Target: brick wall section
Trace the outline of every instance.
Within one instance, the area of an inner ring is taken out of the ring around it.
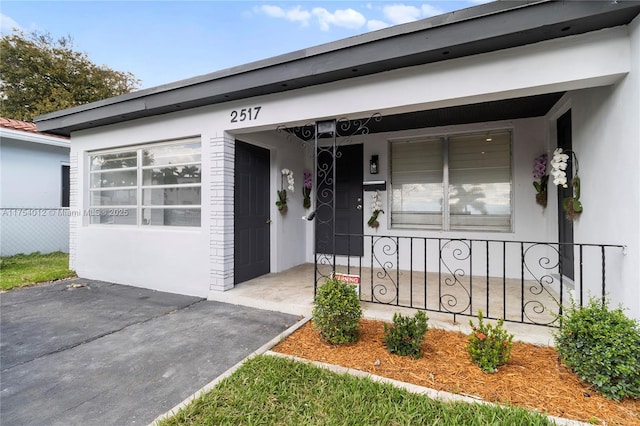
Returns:
[[[78,188],[78,153],[73,151],[70,155],[70,212],[77,212],[81,211],[80,200]],[[78,229],[82,224],[82,215],[71,215],[69,227],[69,266],[74,271],[75,267],[77,248],[77,235]]]
[[[210,215],[210,290],[223,291],[233,288],[234,278],[234,224],[233,209],[235,141],[232,137],[226,136],[211,138],[209,148],[210,156],[209,161],[210,193],[209,205],[202,210],[208,210]]]

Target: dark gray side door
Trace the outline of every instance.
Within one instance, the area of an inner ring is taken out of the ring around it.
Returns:
[[[574,250],[573,245],[574,240],[572,220],[567,219],[563,206],[563,199],[572,196],[572,189],[570,183],[572,176],[573,178],[572,162],[570,158],[566,172],[567,173],[568,189],[558,185],[558,223],[560,248],[560,259],[563,276],[574,279]],[[571,109],[560,117],[557,121],[557,146],[565,151],[572,149]]]
[[[235,174],[234,197],[234,283],[240,283],[270,272],[270,229],[269,206],[269,176],[270,154],[268,150],[236,140],[235,145]]]

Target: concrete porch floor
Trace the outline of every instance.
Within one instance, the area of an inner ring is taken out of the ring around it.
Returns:
[[[231,304],[251,307],[302,316],[311,316],[313,304],[313,295],[314,267],[311,263],[299,265],[279,273],[272,273],[238,284],[232,289],[224,292],[210,291],[207,299]],[[552,333],[555,328],[535,325],[505,322],[505,328],[514,335],[515,340],[541,345],[553,345],[553,338]],[[429,327],[461,332],[467,334],[472,333],[468,322],[471,317],[458,315],[455,322],[452,314],[428,311]],[[413,315],[416,310],[392,305],[373,303],[363,301],[362,305],[365,318],[391,322],[394,312],[399,312],[405,315]],[[363,270],[363,297],[365,292],[367,274]],[[497,311],[501,308],[496,306]]]

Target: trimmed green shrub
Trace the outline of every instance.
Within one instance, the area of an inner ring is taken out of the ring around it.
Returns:
[[[384,341],[388,352],[404,356],[410,356],[416,359],[422,356],[421,346],[428,328],[427,322],[428,318],[424,311],[417,311],[414,317],[404,316],[399,313],[394,313],[393,320],[393,325],[384,324]]]
[[[334,278],[335,279],[328,279],[323,285],[319,287],[316,296],[312,313],[313,317],[313,325],[323,339],[333,344],[340,344],[351,343],[357,341],[359,337],[359,322],[362,316],[362,310],[360,304],[359,297],[353,286]]]
[[[503,327],[504,319],[500,318],[495,326],[490,323],[484,323],[481,309],[478,313],[478,326],[474,325],[472,320],[469,321],[473,331],[468,338],[467,350],[471,356],[472,360],[485,372],[493,373],[497,371],[497,367],[503,365],[509,360],[511,352],[513,335],[509,334]]]
[[[574,303],[562,314],[562,326],[554,335],[556,348],[563,363],[569,367],[584,381],[590,383],[607,398],[617,400],[629,397],[637,399],[640,395],[640,327],[638,322],[627,317],[621,308],[610,310],[607,303],[592,297],[586,306],[580,307]]]

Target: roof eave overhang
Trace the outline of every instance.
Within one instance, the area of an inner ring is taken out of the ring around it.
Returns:
[[[563,2],[544,1],[530,3],[514,2],[491,3],[363,35],[190,79],[148,89],[37,117],[35,121],[39,130],[66,136],[75,131],[162,114],[241,99],[282,92],[402,68],[494,51],[626,24],[640,13],[640,2]]]
[[[14,140],[22,142],[27,142],[48,145],[66,148],[70,148],[70,140],[62,138],[58,136],[52,136],[36,133],[27,132],[4,128],[0,128],[0,139],[10,140]]]

